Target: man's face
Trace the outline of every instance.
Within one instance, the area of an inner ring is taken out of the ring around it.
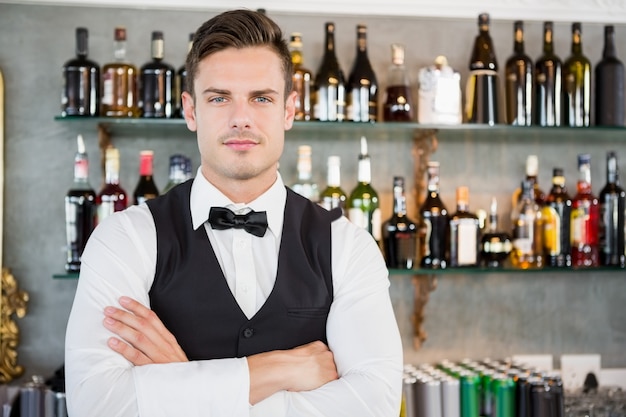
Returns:
[[[276,53],[266,47],[250,47],[241,49],[229,48],[206,57],[199,64],[194,84],[195,104],[189,94],[184,93],[185,118],[189,129],[197,132],[203,175],[209,180],[217,184],[225,184],[232,180],[241,181],[255,178],[271,180],[270,186],[275,179],[277,163],[282,153],[284,144],[284,131],[291,128],[294,115],[295,92],[286,99],[284,95],[285,81],[280,59]]]

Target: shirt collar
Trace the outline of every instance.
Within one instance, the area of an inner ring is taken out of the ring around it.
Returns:
[[[236,203],[232,201],[221,192],[204,177],[199,166],[192,185],[190,197],[190,204],[193,229],[195,230],[207,221],[209,212],[211,207],[225,207],[235,211],[239,210],[246,207],[256,211],[267,211],[268,228],[276,237],[280,236],[282,231],[286,198],[286,189],[280,174],[277,170],[277,178],[273,185],[264,193],[256,199],[248,203]]]

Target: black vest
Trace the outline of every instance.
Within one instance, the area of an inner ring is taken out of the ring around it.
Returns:
[[[147,203],[156,224],[157,249],[156,272],[149,294],[152,308],[175,337],[190,360],[242,357],[266,351],[291,348],[317,340],[326,341],[326,322],[333,296],[330,224],[341,215],[340,210],[327,211],[287,188],[287,195],[276,282],[267,300],[260,310],[249,320],[241,310],[230,290],[203,226],[193,231],[189,201],[192,179]]]

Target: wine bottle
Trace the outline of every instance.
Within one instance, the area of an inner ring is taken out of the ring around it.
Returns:
[[[319,190],[317,184],[313,181],[312,170],[312,150],[310,145],[302,145],[298,147],[297,172],[297,180],[291,187],[295,192],[305,197],[314,202],[319,202]]]
[[[553,28],[553,21],[544,22],[544,30],[543,53],[535,63],[534,75],[535,95],[535,103],[533,107],[534,119],[534,123],[540,126],[560,126],[562,122],[562,63],[558,56],[554,53]]]
[[[415,120],[415,111],[407,71],[404,62],[404,58],[405,50],[403,45],[395,43],[391,45],[392,57],[392,63],[388,71],[388,81],[386,89],[385,100],[383,108],[383,120],[389,122],[409,122]]]
[[[343,71],[341,69],[335,53],[335,25],[331,22],[325,23],[326,31],[325,53],[315,79],[315,88],[314,119],[322,121],[343,121],[345,118],[345,106],[346,102],[345,91],[345,79]]]
[[[382,232],[383,248],[387,267],[398,269],[412,269],[416,263],[417,251],[417,224],[410,219],[407,214],[404,177],[399,176],[395,176],[393,180],[393,215],[382,224]]]
[[[295,32],[291,34],[290,41],[291,59],[293,66],[293,90],[297,92],[298,96],[296,100],[295,115],[295,120],[304,121],[308,121],[312,119],[313,105],[313,75],[311,71],[304,66],[304,62],[302,49],[303,45],[302,37],[301,33]]]
[[[327,185],[320,195],[320,205],[329,210],[340,207],[345,214],[347,195],[341,187],[340,164],[340,157],[334,155],[328,157],[327,168]]]
[[[543,267],[543,221],[541,208],[535,201],[533,182],[523,179],[521,189],[521,198],[519,202],[512,212],[511,217],[513,227],[512,236],[512,246],[511,259],[512,265],[516,268],[526,269]]]
[[[479,254],[480,232],[478,217],[473,213],[469,211],[469,189],[465,186],[457,187],[456,194],[456,202],[457,200],[456,212],[451,215],[449,224],[450,238],[450,267],[463,267],[478,266],[479,262]]]
[[[140,70],[140,81],[139,85],[140,95],[140,104],[141,116],[147,118],[169,118],[173,117],[174,107],[173,97],[174,91],[175,68],[163,61],[164,55],[164,41],[163,32],[159,31],[152,32],[151,51],[152,61],[145,63]]]
[[[624,64],[617,58],[616,51],[614,28],[611,24],[604,27],[604,46],[602,58],[595,68],[595,124],[605,126],[624,126],[625,102],[625,87],[624,83],[625,75]]]
[[[173,188],[177,185],[183,183],[188,179],[186,171],[187,158],[181,154],[175,154],[170,156],[169,161],[169,175],[168,182],[162,191],[162,194],[164,194]]]
[[[96,216],[96,195],[94,190],[90,185],[88,176],[89,166],[88,157],[82,135],[77,135],[77,141],[78,149],[74,159],[74,177],[73,182],[65,197],[66,254],[66,260],[65,269],[69,272],[78,272],[80,269],[82,254],[88,239],[95,226]]]
[[[357,27],[357,47],[356,58],[349,76],[347,86],[347,119],[356,122],[375,122],[377,119],[378,101],[378,84],[376,76],[370,62],[367,51],[367,27],[360,23]]]
[[[175,110],[175,115],[178,117],[184,118],[184,111],[182,103],[182,92],[188,91],[187,80],[187,74],[186,63],[183,63],[178,69],[176,73],[175,84],[175,92],[174,96]],[[187,48],[187,55],[192,47],[193,43],[194,33],[190,33]]]
[[[101,112],[102,116],[117,117],[137,117],[139,114],[138,103],[138,75],[137,68],[126,60],[126,28],[118,26],[114,31],[114,61],[106,64],[102,68],[102,89]]]
[[[472,51],[469,67],[470,72],[468,78],[466,92],[466,116],[468,123],[473,123],[494,125],[499,122],[498,108],[499,104],[498,98],[499,92],[498,66],[494,47],[489,31],[490,19],[488,13],[481,13],[478,19],[479,33],[476,37]]]
[[[532,105],[533,83],[533,63],[524,50],[524,30],[522,21],[514,21],[514,52],[507,60],[505,68],[505,89],[506,101],[507,123],[512,125],[525,126],[530,126],[532,123]]]
[[[105,151],[105,184],[96,196],[97,216],[97,222],[100,223],[107,217],[115,212],[125,210],[128,204],[128,200],[126,192],[120,185],[119,177],[120,171],[120,157],[118,149],[110,146]]]
[[[62,68],[63,88],[62,87],[61,116],[100,116],[100,68],[98,64],[93,61],[88,59],[88,29],[82,27],[76,28],[76,57],[65,62]]]
[[[134,200],[134,204],[138,205],[143,203],[158,196],[159,192],[153,177],[153,164],[154,152],[151,150],[142,150],[140,153],[139,179],[133,194]]]
[[[572,199],[571,226],[571,233],[570,237],[571,247],[572,267],[597,267],[599,264],[599,248],[598,231],[600,219],[599,199],[592,193],[591,176],[591,158],[589,154],[580,154],[578,157],[578,169],[579,175],[577,183],[577,193]]]
[[[607,152],[606,183],[599,194],[600,214],[599,236],[600,252],[600,265],[605,266],[615,266],[623,268],[626,267],[625,240],[625,221],[626,199],[626,191],[620,186],[619,180],[617,154],[613,151]]]
[[[379,199],[377,193],[371,184],[371,161],[368,153],[367,140],[363,135],[361,138],[361,150],[359,155],[357,177],[358,184],[350,193],[347,204],[348,214],[348,219],[358,226],[363,228],[371,234],[378,243],[381,239],[381,215],[379,207]]]
[[[544,228],[543,235],[545,266],[556,267],[571,267],[570,223],[572,203],[566,187],[564,173],[562,168],[553,168],[552,186],[542,209]]]
[[[591,64],[587,57],[583,55],[582,44],[582,28],[581,23],[576,22],[572,24],[572,37],[571,54],[565,61],[563,65],[563,92],[564,122],[565,126],[580,127],[586,127],[590,125],[590,107],[591,85]]]
[[[546,197],[545,193],[541,188],[538,181],[538,173],[539,169],[538,164],[539,164],[537,155],[528,155],[525,166],[525,179],[531,183],[533,187],[533,193],[536,203],[541,207],[544,205]],[[513,192],[512,207],[516,207],[520,201],[522,196],[522,188],[518,188]]]
[[[427,167],[427,193],[424,201],[420,208],[420,214],[421,220],[419,236],[419,247],[421,251],[421,259],[420,264],[421,268],[442,269],[447,267],[447,256],[449,217],[448,212],[439,195],[439,181],[440,163],[436,161],[429,161]]]
[[[512,250],[512,240],[509,234],[499,229],[497,206],[497,200],[493,196],[488,216],[488,224],[486,232],[482,235],[480,243],[480,253],[481,263],[488,267],[495,268],[502,267],[508,258]]]

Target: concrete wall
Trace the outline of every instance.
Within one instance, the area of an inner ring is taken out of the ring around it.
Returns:
[[[64,332],[77,281],[53,279],[52,275],[63,271],[64,220],[63,197],[71,182],[76,133],[84,134],[91,159],[91,182],[97,189],[101,183],[96,127],[90,122],[62,123],[54,120],[60,108],[61,65],[74,54],[74,29],[81,25],[90,29],[90,57],[101,65],[112,59],[112,35],[115,24],[128,27],[128,53],[137,67],[149,60],[151,30],[164,30],[166,61],[178,68],[184,61],[188,35],[213,13],[0,4],[0,66],[5,78],[5,154],[4,261],[30,296],[27,317],[17,320],[22,334],[18,359],[28,375],[38,373],[48,375],[62,363]],[[424,311],[427,340],[418,351],[413,348],[412,316],[414,287],[411,275],[393,276],[391,292],[405,343],[407,362],[429,362],[444,358],[497,358],[519,353],[601,353],[603,367],[626,367],[626,280],[623,272],[585,272],[569,273],[462,275],[439,275]],[[623,168],[626,160],[626,131],[609,133],[608,138],[583,131],[559,134],[518,132],[514,136],[495,131],[490,135],[439,133],[435,158],[442,163],[442,196],[448,208],[454,208],[454,189],[461,184],[470,186],[472,209],[487,208],[492,194],[499,198],[503,227],[507,227],[511,193],[524,175],[525,156],[533,152],[539,154],[541,186],[549,189],[552,166],[559,164],[565,168],[569,189],[575,188],[577,152],[591,152],[594,189],[598,192],[604,183],[604,162],[607,149],[617,149]],[[369,53],[380,83],[384,87],[392,42],[406,43],[406,62],[414,78],[418,68],[430,63],[438,54],[445,54],[466,80],[470,49],[477,30],[475,20],[451,20],[319,15],[272,14],[285,31],[303,32],[306,64],[315,72],[322,56],[324,21],[333,20],[337,28],[336,38],[340,62],[345,72],[349,72],[355,53],[355,24],[365,21],[369,31]],[[169,155],[179,150],[193,157],[194,169],[198,163],[195,137],[182,126],[150,131],[129,130],[112,138],[122,154],[121,184],[132,194],[137,178],[139,149],[154,148],[156,185],[163,187],[167,180]],[[342,157],[342,186],[349,191],[356,180],[358,135],[335,135],[331,129],[320,133],[289,134],[280,172],[288,183],[295,179],[296,146],[305,142],[312,145],[315,179],[325,185],[326,156],[335,153]],[[412,142],[409,135],[381,134],[370,138],[374,174],[372,183],[380,191],[384,218],[390,216],[392,175],[404,174],[413,187]],[[492,31],[501,68],[512,49],[512,21],[493,20]],[[595,65],[602,51],[602,24],[583,24],[583,50]],[[526,50],[534,60],[541,54],[542,22],[526,22]],[[569,23],[556,23],[556,53],[564,59],[569,53]],[[620,56],[626,60],[626,25],[617,26]],[[409,195],[410,213],[416,213],[416,196]]]

